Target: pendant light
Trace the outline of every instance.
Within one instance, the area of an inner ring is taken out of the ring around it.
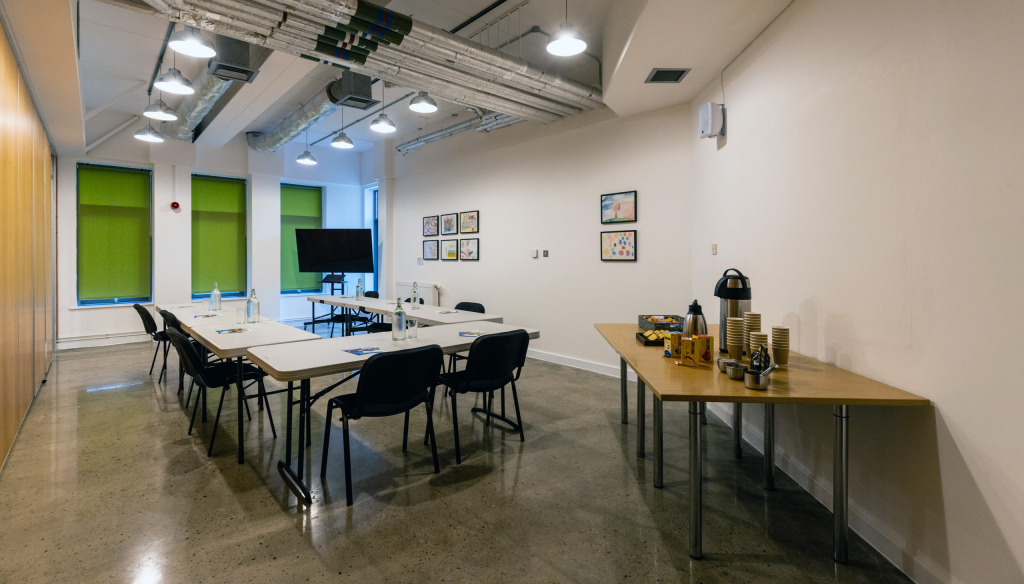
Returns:
[[[150,103],[144,110],[143,115],[149,118],[162,121],[174,121],[178,119],[176,112],[167,105],[161,98],[155,103]]]
[[[431,98],[429,96],[426,91],[420,91],[418,95],[412,99],[409,105],[410,110],[420,113],[432,113],[437,111],[438,107],[435,101]]]
[[[387,134],[395,132],[397,128],[393,122],[389,119],[387,115],[382,112],[370,125],[370,129],[375,132]],[[381,102],[384,103],[384,87],[385,81],[381,78],[382,88],[382,98]],[[382,104],[382,110],[385,106]]]
[[[342,115],[342,126],[341,131],[331,142],[331,146],[340,149],[350,149],[354,148],[354,142],[348,137],[344,131],[345,126],[344,121],[344,106],[340,107]]]
[[[182,75],[181,71],[173,65],[167,72],[159,76],[154,85],[159,90],[178,95],[190,95],[195,92],[189,80]],[[174,64],[176,65],[176,54]]]
[[[301,154],[297,157],[296,162],[308,166],[312,166],[317,165],[317,159],[311,153],[308,148],[308,131],[307,129],[305,138],[306,140],[306,150]]]
[[[211,58],[216,56],[216,51],[211,41],[201,34],[194,28],[187,26],[182,30],[177,31],[171,35],[167,46],[176,52],[189,56],[201,58]]]
[[[139,140],[154,143],[159,143],[164,141],[163,135],[158,132],[151,124],[147,123],[145,127],[135,132],[134,137]]]
[[[566,0],[565,6],[566,14],[565,21],[561,26],[557,32],[553,34],[546,48],[549,53],[558,56],[572,56],[583,52],[587,46],[586,42],[579,36],[568,21],[568,13],[567,4],[568,0]]]

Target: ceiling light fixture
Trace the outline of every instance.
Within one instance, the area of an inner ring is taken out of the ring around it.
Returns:
[[[183,76],[180,70],[173,67],[158,78],[154,85],[159,90],[178,95],[190,95],[195,92],[189,80]]]
[[[308,139],[308,129],[306,132],[306,150],[301,154],[297,157],[296,162],[308,166],[312,166],[317,165],[317,159],[313,156],[309,150]]]
[[[587,46],[586,42],[581,38],[568,21],[568,10],[567,6],[568,0],[566,0],[565,7],[565,21],[561,26],[558,31],[553,34],[546,48],[549,53],[558,56],[572,56],[583,52]]]
[[[162,121],[174,121],[178,119],[176,112],[167,105],[161,98],[155,103],[150,103],[144,110],[143,115],[149,118]]]
[[[386,134],[394,133],[397,129],[394,123],[382,112],[370,125],[370,129],[375,132]],[[385,104],[384,88],[386,82],[381,78],[382,96],[381,103],[382,105],[381,110],[388,106]]]
[[[342,115],[342,126],[341,131],[331,142],[331,146],[340,149],[350,149],[354,148],[354,142],[348,137],[344,131],[345,126],[344,121],[344,106],[340,107]]]
[[[420,91],[418,95],[412,99],[409,105],[410,110],[420,113],[432,113],[437,111],[438,107],[436,101],[429,97],[426,91]]]
[[[154,143],[159,143],[164,141],[163,135],[158,132],[151,124],[147,123],[145,127],[137,131],[134,135],[135,138],[144,141]]]
[[[201,34],[194,28],[186,26],[183,30],[178,31],[172,34],[168,43],[169,47],[176,52],[193,57],[204,58],[212,58],[217,54],[213,44],[206,37]]]

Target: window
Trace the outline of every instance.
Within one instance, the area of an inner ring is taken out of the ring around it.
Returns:
[[[79,164],[77,170],[77,281],[79,305],[111,304],[145,302],[152,298],[151,229],[151,171],[147,170],[84,164]]]
[[[298,265],[295,233],[295,229],[318,229],[322,227],[322,188],[281,184],[281,292],[321,292],[321,273],[300,272]]]
[[[216,282],[224,297],[244,297],[247,290],[246,254],[246,180],[196,175],[192,176],[192,232],[191,236],[192,252],[192,298],[208,297]]]
[[[374,253],[374,263],[375,271],[373,274],[373,290],[379,290],[379,274],[381,270],[380,265],[380,249],[378,243],[378,236],[379,232],[378,227],[378,200],[379,188],[372,188],[372,195],[373,216],[372,221],[372,238]]]

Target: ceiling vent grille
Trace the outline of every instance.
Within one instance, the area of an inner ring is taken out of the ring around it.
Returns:
[[[372,81],[369,76],[348,71],[344,71],[341,78],[329,86],[331,101],[341,106],[365,110],[376,105],[381,102],[372,98]]]
[[[259,71],[252,63],[250,56],[250,45],[241,41],[219,35],[216,40],[217,56],[210,60],[208,66],[209,74],[228,81],[241,81],[250,84]]]
[[[691,70],[687,68],[682,69],[674,68],[653,68],[644,83],[680,83],[683,79]]]

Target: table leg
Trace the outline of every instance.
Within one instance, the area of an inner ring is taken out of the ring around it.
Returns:
[[[848,441],[848,405],[836,405],[834,409],[835,427],[834,450],[834,498],[833,502],[834,514],[834,561],[845,564],[848,560]]]
[[[315,308],[317,303],[312,301],[311,306],[311,323],[310,321],[311,329],[311,333],[315,334],[316,321]]]
[[[243,419],[244,399],[243,358],[238,356],[236,360],[237,380],[237,409],[238,431],[238,464],[244,464],[244,438]]]
[[[655,461],[654,480],[654,486],[657,488],[663,488],[663,402],[655,395],[653,400],[654,452]]]
[[[645,401],[646,387],[644,381],[638,377],[637,384],[637,458],[645,458]]]
[[[628,424],[628,401],[627,378],[627,364],[624,358],[620,358],[620,375],[621,397],[621,424]]]
[[[702,456],[700,415],[705,406],[700,402],[690,402],[689,409],[689,433],[690,501],[690,537],[689,554],[692,559],[700,559],[702,555]]]
[[[771,491],[775,489],[774,464],[774,405],[766,403],[764,415],[764,462],[765,490]]]
[[[293,418],[294,388],[294,382],[290,381],[288,383],[288,390],[286,406],[287,407],[286,420],[286,447],[285,460],[286,464],[291,465],[291,459],[292,430]]]
[[[312,502],[308,486],[303,482],[302,477],[304,473],[304,453],[305,449],[302,444],[304,415],[303,410],[309,400],[310,388],[310,383],[308,379],[300,381],[300,398],[298,404],[300,408],[299,418],[298,457],[298,472],[292,469],[291,464],[292,422],[293,418],[292,409],[297,403],[293,401],[294,387],[291,381],[288,387],[288,408],[286,436],[286,459],[278,461],[278,469],[287,486],[297,497],[308,505]]]
[[[742,458],[742,413],[743,403],[734,403],[733,426],[734,450],[734,456],[737,460]]]

